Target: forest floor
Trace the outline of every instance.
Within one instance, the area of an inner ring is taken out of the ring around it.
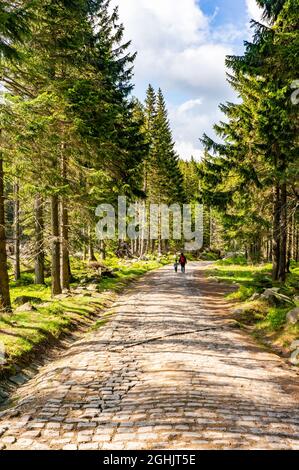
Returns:
[[[14,398],[14,406],[2,413],[0,425],[0,447],[10,449],[258,449],[299,449],[299,369],[287,364],[285,360],[258,345],[247,333],[236,327],[236,323],[230,319],[232,304],[224,295],[237,289],[207,277],[208,264],[204,262],[189,263],[186,275],[177,274],[168,266],[147,274],[135,283],[134,287],[122,294],[111,308],[109,321],[72,344],[53,361],[40,369],[37,375],[19,388]]]

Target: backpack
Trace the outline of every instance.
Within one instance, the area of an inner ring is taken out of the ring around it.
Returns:
[[[187,264],[186,263],[186,257],[184,256],[180,256],[180,260],[179,261],[181,265]]]

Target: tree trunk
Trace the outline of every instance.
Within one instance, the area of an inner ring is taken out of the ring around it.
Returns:
[[[43,205],[43,200],[41,195],[37,194],[35,198],[35,284],[45,284],[44,271],[44,262],[45,258],[44,253],[44,228]]]
[[[101,259],[104,260],[106,259],[106,246],[104,240],[101,240],[100,243],[100,249]]]
[[[203,238],[203,249],[209,249],[211,246],[211,235],[212,231],[211,220],[211,210],[209,207],[205,207],[204,210],[204,219]]]
[[[70,286],[70,271],[69,252],[68,241],[69,243],[68,224],[68,210],[66,206],[66,202],[63,197],[61,201],[60,212],[60,216],[61,238],[61,285],[63,289],[69,290]]]
[[[287,266],[287,211],[287,185],[285,181],[281,187],[281,194],[279,207],[280,215],[280,252],[278,274],[278,278],[280,282],[285,282],[286,278]]]
[[[277,183],[273,191],[273,197],[274,195],[273,201],[274,205],[273,220],[273,233],[272,250],[273,266],[272,275],[273,281],[278,280],[279,269],[280,255],[280,188]]]
[[[296,237],[295,248],[295,261],[298,262],[299,260],[299,231],[298,227],[296,231],[296,235],[295,239]]]
[[[14,185],[14,253],[15,257],[14,262],[14,278],[17,282],[20,278],[20,213],[19,190],[19,184],[16,182]]]
[[[61,244],[60,246],[61,250],[61,285],[62,289],[70,290],[70,271],[69,248],[69,244],[68,221],[68,211],[66,198],[62,196],[60,204],[60,222]],[[61,177],[66,185],[67,169],[67,165],[66,158],[64,152],[64,144],[62,145],[61,160]]]
[[[62,292],[61,288],[60,273],[60,249],[59,226],[59,201],[57,195],[52,195],[51,200],[51,215],[52,237],[52,264],[51,268],[52,284],[52,296],[58,295]]]
[[[11,306],[9,288],[9,280],[7,262],[6,244],[5,223],[4,193],[4,182],[3,159],[0,153],[0,310],[11,310]]]
[[[97,258],[95,257],[93,243],[91,229],[89,225],[88,234],[88,241],[89,239],[88,248],[88,258],[90,262],[95,261],[97,261]]]

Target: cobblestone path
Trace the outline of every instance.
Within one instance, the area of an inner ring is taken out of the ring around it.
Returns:
[[[234,449],[299,449],[299,399],[298,372],[286,365],[282,359],[261,349],[244,333],[233,328],[227,320],[228,305],[223,296],[223,287],[203,277],[204,264],[190,263],[185,276],[174,273],[167,267],[147,275],[125,294],[120,297],[111,321],[97,331],[88,334],[64,351],[59,359],[41,369],[37,375],[18,390],[18,398],[13,409],[0,422],[0,448],[13,449]]]

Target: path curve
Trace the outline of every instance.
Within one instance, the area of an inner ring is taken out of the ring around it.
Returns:
[[[0,448],[15,449],[233,449],[299,449],[299,396],[298,373],[277,356],[261,349],[244,333],[234,329],[227,320],[228,304],[224,297],[224,287],[203,276],[205,263],[189,263],[186,275],[176,274],[168,266],[146,275],[113,306],[115,312],[112,320],[98,331],[85,335],[83,339],[75,343],[54,362],[42,368],[36,376],[18,390],[18,401],[12,412],[0,421]]]

